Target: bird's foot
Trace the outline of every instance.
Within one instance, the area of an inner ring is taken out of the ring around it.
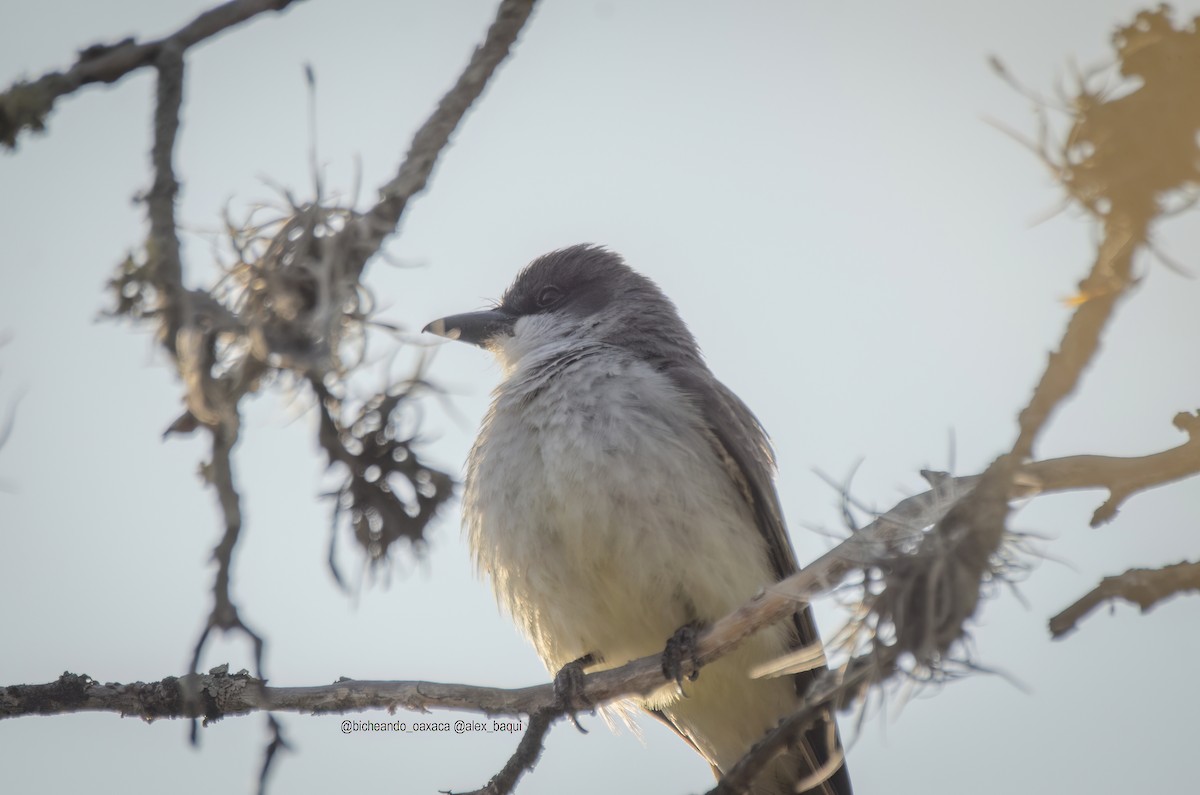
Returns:
[[[593,705],[584,692],[584,669],[599,662],[598,654],[589,653],[563,666],[554,677],[554,689],[557,702],[562,707],[577,729],[582,733],[588,733],[579,722],[576,714],[579,709],[592,709]]]
[[[700,665],[696,642],[703,625],[696,620],[680,627],[667,642],[662,657],[662,670],[665,677],[676,682],[682,693],[682,686],[685,673],[685,661],[690,669],[686,675],[688,681],[694,681],[698,678]]]

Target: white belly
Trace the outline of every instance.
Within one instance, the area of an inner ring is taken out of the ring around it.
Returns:
[[[532,642],[550,671],[588,653],[599,654],[606,668],[661,651],[673,632],[688,621],[710,622],[730,612],[774,578],[751,511],[724,470],[701,429],[696,410],[665,377],[635,359],[587,356],[536,387],[515,373],[499,389],[470,458],[464,498],[464,520],[477,566],[490,577],[498,598]],[[788,631],[780,625],[760,634],[738,652],[705,669],[685,700],[672,706],[670,690],[652,700],[675,718],[715,763],[734,758],[795,702],[791,680],[751,681],[744,674],[750,664],[785,651]]]

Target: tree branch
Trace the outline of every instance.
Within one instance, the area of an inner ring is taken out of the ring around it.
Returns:
[[[1118,599],[1123,599],[1139,606],[1143,613],[1148,612],[1158,603],[1178,593],[1189,591],[1200,591],[1200,562],[1182,562],[1157,569],[1130,569],[1120,575],[1105,577],[1099,585],[1050,620],[1049,627],[1053,638],[1059,639],[1075,630],[1080,621],[1102,604]]]
[[[508,54],[533,9],[534,0],[502,0],[484,41],[474,52],[468,64],[452,88],[443,96],[436,109],[416,133],[397,175],[380,189],[380,201],[363,216],[364,227],[353,231],[358,237],[354,251],[358,272],[380,248],[387,237],[395,232],[410,199],[423,191],[442,151],[470,107],[482,93],[492,75]]]
[[[533,713],[530,717],[530,722],[516,750],[498,773],[490,779],[484,787],[461,795],[507,795],[513,791],[521,776],[533,768],[543,749],[544,740],[553,722],[564,715],[555,709],[547,709]]]
[[[1091,526],[1095,527],[1112,519],[1126,499],[1138,492],[1169,483],[1200,473],[1200,413],[1181,412],[1173,418],[1172,424],[1189,435],[1188,441],[1174,448],[1149,455],[1133,457],[1115,457],[1091,455],[1080,455],[1027,464],[1019,471],[1042,492],[1052,492],[1096,488],[1108,489],[1110,496],[1093,514]]]
[[[0,145],[15,149],[17,137],[22,130],[44,131],[46,118],[58,98],[89,84],[115,82],[131,72],[156,63],[163,49],[170,49],[180,53],[190,47],[266,11],[280,11],[296,0],[231,0],[197,16],[194,20],[167,37],[146,43],[137,43],[132,37],[110,45],[94,45],[81,51],[75,64],[66,72],[50,72],[32,82],[18,81],[0,96]]]
[[[330,685],[309,687],[269,687],[247,674],[228,675],[216,668],[213,674],[170,677],[154,683],[103,684],[73,674],[48,685],[19,685],[0,692],[0,718],[24,714],[58,714],[83,711],[106,711],[152,719],[164,717],[223,717],[266,709],[306,713],[341,713],[375,709],[449,709],[495,715],[527,715],[556,706],[553,685],[506,689],[417,681],[343,680]],[[980,476],[935,479],[936,488],[905,499],[787,579],[773,585],[700,633],[697,639],[697,659],[701,668],[724,655],[757,630],[791,615],[798,601],[807,601],[840,585],[850,573],[883,565],[924,534],[922,529],[963,499],[980,481]],[[1061,458],[1033,463],[1022,469],[1039,476],[1039,493],[1106,486],[1112,471],[1122,471],[1131,461],[1160,460],[1165,456],[1185,460],[1180,451],[1187,448],[1191,467],[1195,468],[1200,445],[1193,441],[1162,453],[1132,459],[1095,456]],[[624,698],[647,695],[670,683],[663,678],[660,655],[651,655],[622,666],[584,675],[582,695],[594,705]],[[176,703],[170,691],[192,681],[200,693],[214,694],[193,704]],[[1157,469],[1167,481],[1179,478],[1178,469],[1164,466]],[[1014,497],[1028,496],[1029,485],[1014,487]]]
[[[48,684],[6,686],[0,693],[0,718],[92,712],[110,712],[151,721],[164,718],[200,718],[205,724],[227,717],[238,716],[266,710],[310,714],[343,714],[374,709],[422,711],[441,709],[516,716],[554,709],[556,697],[552,684],[515,689],[506,689],[422,681],[380,681],[343,679],[329,685],[298,687],[273,687],[245,671],[229,674],[224,664],[205,674],[190,674],[147,683],[100,683],[86,675],[64,673],[57,681]],[[588,692],[618,697],[627,693],[629,688],[588,681]],[[656,684],[663,685],[661,671]]]
[[[271,687],[244,671],[230,676],[223,665],[211,672],[147,683],[101,684],[85,676],[65,674],[56,682],[40,685],[18,685],[0,689],[0,718],[98,711],[155,719],[188,717],[205,721],[265,710],[317,714],[346,713],[374,709],[423,711],[437,709],[478,712],[488,715],[531,715],[531,722],[519,746],[502,770],[478,792],[497,795],[510,792],[520,776],[534,764],[549,726],[567,712],[552,684],[510,689],[418,681],[340,681],[330,685],[307,687]],[[960,503],[980,482],[982,477],[946,478],[929,475],[933,490],[907,498],[788,579],[772,586],[701,633],[697,640],[697,663],[701,667],[723,656],[760,628],[791,616],[797,604],[839,586],[850,574],[889,566],[913,556],[911,546],[926,536],[923,529]],[[744,792],[758,770],[809,726],[821,709],[840,709],[865,687],[894,675],[901,649],[914,643],[910,638],[901,643],[878,647],[819,678],[800,709],[764,738],[718,785],[714,793]],[[620,667],[584,675],[581,693],[590,703],[601,705],[625,698],[648,695],[671,684],[663,678],[660,655],[651,655]],[[1037,476],[1039,493],[1110,485],[1131,459],[1086,456],[1036,462],[1021,470]],[[1191,461],[1197,451],[1195,441],[1143,459]],[[1155,468],[1166,481],[1180,478],[1181,465]],[[1027,496],[1029,485],[1015,487],[1013,496]]]
[[[332,420],[327,384],[343,376],[335,348],[346,329],[338,324],[363,322],[349,307],[360,293],[362,268],[394,228],[408,200],[425,187],[432,169],[451,134],[509,51],[532,8],[533,0],[503,0],[483,44],[478,47],[462,75],[415,137],[398,175],[383,189],[384,199],[366,215],[341,210],[336,234],[324,227],[329,211],[319,205],[294,208],[295,216],[285,221],[261,258],[242,263],[249,283],[267,285],[270,295],[253,294],[228,308],[210,292],[185,289],[174,208],[178,187],[172,164],[182,102],[185,48],[260,11],[287,6],[288,1],[238,0],[209,11],[172,36],[145,46],[127,42],[114,48],[90,49],[78,80],[116,78],[152,55],[159,72],[152,158],[155,182],[146,196],[150,227],[144,268],[129,260],[114,285],[123,299],[122,311],[158,319],[161,342],[173,358],[183,381],[187,411],[170,429],[185,432],[204,427],[212,437],[212,455],[203,472],[217,494],[225,528],[212,556],[217,563],[212,610],[193,650],[190,671],[195,672],[213,630],[242,630],[254,642],[256,674],[263,677],[263,639],[243,622],[230,595],[230,572],[243,521],[231,457],[240,433],[239,400],[257,387],[259,377],[272,369],[289,370],[317,386],[322,421],[320,440],[333,459],[348,465],[349,477],[339,496],[348,496],[362,545],[378,559],[385,555],[390,541],[404,536],[418,542],[425,526],[452,492],[452,478],[423,464],[411,448],[411,439],[389,437],[392,414],[408,394],[399,392],[367,403],[364,413],[377,413],[389,428],[370,431],[369,439],[385,441],[365,446],[361,458],[340,448],[342,436],[355,436]],[[372,462],[387,475],[394,471],[411,482],[420,511],[412,517],[407,504],[389,489],[386,478],[368,482]],[[233,335],[245,344],[224,346],[241,358],[219,359],[218,336]],[[382,526],[380,538],[374,537],[376,519]]]
[[[874,668],[881,663],[892,669],[895,662],[895,652],[886,652],[877,659],[859,658],[842,669],[826,669],[814,681],[800,706],[761,739],[727,771],[706,795],[741,795],[749,792],[757,775],[775,757],[785,753],[796,744],[823,712],[836,705],[848,693],[880,676]],[[835,756],[825,766],[825,770],[814,771],[813,776],[821,779],[798,783],[796,788],[800,793],[814,788],[835,771],[844,762],[840,756]],[[833,747],[837,744],[830,738],[829,746]]]

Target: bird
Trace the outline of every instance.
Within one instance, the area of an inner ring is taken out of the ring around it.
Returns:
[[[774,484],[775,458],[767,433],[745,404],[713,375],[676,307],[659,287],[606,247],[585,243],[549,252],[524,266],[493,308],[434,319],[423,331],[482,347],[496,357],[503,373],[468,458],[462,500],[463,525],[475,566],[490,581],[496,597],[552,673],[580,661],[602,670],[667,649],[671,641],[726,615],[773,583],[799,570]],[[810,607],[803,603],[792,618],[758,632],[737,649],[700,670],[695,681],[666,686],[638,704],[673,729],[707,761],[718,778],[797,705],[821,667],[783,678],[750,678],[750,668],[820,642]],[[754,795],[808,792],[829,795],[852,794],[834,718],[826,713],[787,754],[777,757],[754,779]]]

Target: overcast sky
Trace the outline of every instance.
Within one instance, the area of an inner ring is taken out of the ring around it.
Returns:
[[[1036,225],[1059,198],[1044,167],[986,120],[1033,132],[1032,106],[986,67],[993,53],[1029,85],[1050,94],[1075,60],[1085,66],[1111,60],[1110,34],[1140,7],[1129,2],[1013,0],[1005,3],[665,2],[546,0],[386,249],[404,268],[376,260],[366,278],[389,318],[410,328],[497,297],[520,266],[544,251],[582,241],[606,243],[663,286],[697,336],[714,371],[758,413],[779,448],[779,489],[802,563],[834,542],[808,528],[840,529],[837,497],[813,470],[844,478],[859,461],[854,494],[881,509],[919,488],[922,466],[974,473],[1011,444],[1022,407],[1069,314],[1064,302],[1088,267],[1097,230],[1073,210]],[[115,264],[146,235],[142,209],[130,197],[146,188],[153,76],[147,72],[61,100],[45,136],[23,137],[17,155],[0,155],[1,291],[0,408],[20,402],[15,430],[0,455],[0,684],[51,681],[66,669],[105,681],[150,680],[181,673],[209,608],[217,508],[195,473],[206,451],[202,438],[159,440],[180,409],[180,385],[148,330],[98,318]],[[844,726],[857,793],[1182,792],[1194,778],[1197,601],[1180,598],[1143,617],[1127,605],[1092,616],[1069,640],[1051,642],[1045,621],[1110,573],[1196,558],[1200,480],[1134,497],[1110,526],[1087,528],[1101,492],[1045,498],[1018,512],[1012,526],[1046,535],[1047,556],[1020,589],[986,602],[974,630],[977,662],[1006,676],[975,676]],[[190,52],[178,165],[188,278],[198,287],[212,276],[208,236],[227,201],[235,212],[273,196],[266,179],[303,194],[310,184],[303,63],[316,68],[320,158],[330,187],[349,194],[360,161],[365,201],[393,174],[413,132],[457,75],[494,14],[493,1],[312,2],[250,24]],[[233,587],[245,619],[268,638],[266,671],[276,685],[317,685],[345,676],[517,686],[547,681],[538,660],[472,575],[455,505],[437,525],[422,559],[402,550],[387,578],[345,597],[324,564],[330,506],[315,496],[328,488],[308,395],[269,393],[248,402],[236,464],[247,517]],[[1147,259],[1078,395],[1054,418],[1037,454],[1146,454],[1180,443],[1171,415],[1199,404],[1200,285]],[[10,791],[250,792],[265,738],[262,717],[228,719],[203,731],[200,750],[186,745],[187,725],[91,715],[0,721],[0,767]],[[283,717],[294,752],[279,759],[272,792],[432,792],[480,787],[516,747],[511,736],[341,735],[338,718]],[[696,792],[712,786],[706,763],[651,720],[641,740],[586,717],[587,736],[559,724],[520,793]],[[66,67],[77,50],[95,42],[168,33],[208,5],[194,0],[49,0],[9,5],[0,21],[0,80]],[[439,350],[431,375],[454,392],[455,415],[428,405],[429,457],[458,473],[500,372],[481,351],[450,344]],[[1160,245],[1199,270],[1196,215],[1163,224]],[[249,644],[237,636],[211,644],[203,666],[253,667]],[[829,601],[817,613],[827,634],[845,616]],[[380,339],[371,356],[377,379],[390,350]],[[1200,12],[1192,2],[1177,5],[1181,19]]]

